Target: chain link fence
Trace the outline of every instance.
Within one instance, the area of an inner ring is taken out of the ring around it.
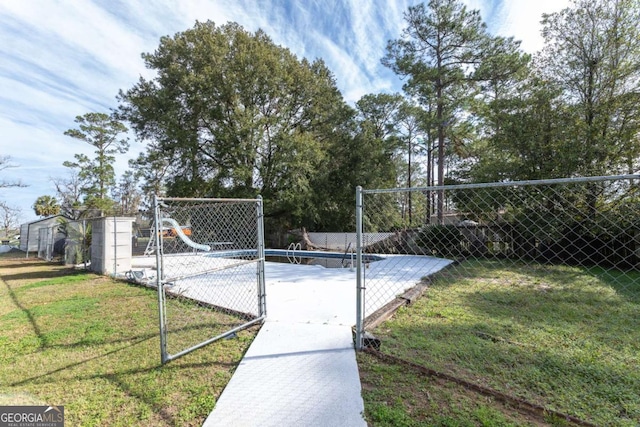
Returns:
[[[157,198],[151,238],[144,251],[147,255],[155,255],[157,272],[156,281],[159,301],[162,362],[166,362],[263,320],[266,315],[264,273],[264,251],[262,199],[177,199]]]
[[[58,233],[58,226],[52,226],[48,227],[43,227],[38,230],[38,243],[37,254],[38,258],[50,261],[53,259],[55,239],[55,237]]]
[[[403,358],[470,383],[481,384],[547,408],[573,414],[595,425],[637,425],[640,421],[640,375],[638,368],[640,349],[640,175],[384,190],[359,190],[357,194],[358,260],[358,311],[356,329],[356,348],[372,346],[389,355]],[[361,236],[380,235],[373,243]]]
[[[62,217],[57,218],[54,224],[39,227],[34,231],[37,257],[49,261],[60,262],[67,265],[94,271],[100,274],[108,274],[114,277],[131,279],[130,274],[126,275],[121,265],[114,261],[142,256],[153,253],[152,247],[154,243],[151,239],[152,220],[144,217],[153,216],[151,212],[141,217],[96,217],[74,220]],[[109,223],[107,233],[105,237],[105,223]],[[98,240],[94,239],[94,233],[98,234]],[[94,262],[92,266],[92,256]]]
[[[152,239],[153,235],[153,212],[145,212],[144,218],[136,218],[132,225],[132,256],[142,256],[152,254],[155,243]]]
[[[38,245],[37,256],[47,261],[51,261],[58,260],[67,265],[83,265],[86,269],[90,261],[91,233],[91,226],[93,219],[71,220],[59,218],[56,224],[44,227],[38,228]]]
[[[333,251],[339,251],[347,253],[355,253],[356,249],[357,233],[333,232],[309,232],[305,234],[309,243],[306,245],[315,249]],[[394,233],[376,233],[373,235],[367,235],[363,236],[363,239],[371,243],[379,240],[383,240],[391,236]]]

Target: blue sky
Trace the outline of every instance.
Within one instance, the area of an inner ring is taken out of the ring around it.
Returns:
[[[76,153],[93,154],[89,145],[63,135],[64,130],[75,127],[74,118],[91,111],[106,112],[115,107],[117,90],[130,88],[140,76],[152,77],[140,58],[141,53],[154,51],[161,37],[192,28],[196,20],[211,20],[220,25],[230,21],[237,22],[250,32],[261,28],[278,44],[288,48],[299,57],[322,58],[335,75],[338,86],[348,103],[355,103],[363,94],[400,91],[401,81],[380,63],[387,41],[398,37],[404,25],[403,14],[409,6],[421,2],[413,0],[103,0],[3,0],[0,4],[0,155],[11,156],[14,167],[0,172],[0,179],[21,181],[29,187],[0,189],[0,199],[21,210],[22,222],[37,219],[31,207],[38,196],[55,194],[51,178],[67,177],[68,169],[61,165]],[[491,33],[514,37],[522,42],[523,50],[533,53],[542,47],[539,22],[542,14],[557,11],[568,5],[568,0],[463,0],[471,9],[479,9]],[[143,149],[142,144],[132,140],[130,154],[121,156],[115,168],[119,175],[126,169],[127,161]]]

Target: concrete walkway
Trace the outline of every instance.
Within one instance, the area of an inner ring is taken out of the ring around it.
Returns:
[[[333,269],[322,267],[268,262],[265,266],[267,297],[267,320],[260,330],[205,423],[205,427],[220,426],[367,426],[362,416],[364,409],[351,329],[355,322],[356,296],[356,273],[347,268]],[[420,256],[390,256],[371,264],[367,272],[367,288],[371,295],[380,295],[376,301],[368,301],[367,310],[371,312],[391,300],[405,289],[412,287],[423,277],[432,274],[450,264],[450,260]]]
[[[267,263],[265,269],[267,288],[267,321],[262,327],[203,426],[367,426],[362,416],[364,408],[361,396],[361,388],[350,326],[355,323],[355,273],[346,269],[326,269],[322,267],[271,263]]]

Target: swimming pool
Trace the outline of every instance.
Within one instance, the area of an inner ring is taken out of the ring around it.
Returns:
[[[332,252],[301,250],[273,249],[264,249],[265,261],[270,262],[286,263],[310,265],[319,265],[328,268],[347,268],[355,265],[355,261],[356,257],[355,253]],[[231,250],[229,251],[217,251],[206,254],[207,257],[234,258],[238,258],[249,259],[257,257],[257,250]],[[363,254],[363,262],[368,263],[378,261],[385,259],[383,256],[370,254]]]

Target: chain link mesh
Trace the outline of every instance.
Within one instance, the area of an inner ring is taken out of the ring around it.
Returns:
[[[355,251],[356,243],[356,233],[307,232],[307,235],[309,240],[313,247],[318,249],[351,252]]]
[[[93,219],[82,219],[80,220],[68,221],[61,223],[60,228],[65,236],[64,253],[64,263],[67,265],[82,265],[86,268],[90,261],[92,238],[92,229]]]
[[[56,224],[45,227],[38,228],[38,257],[47,261],[60,260],[67,265],[73,265],[86,264],[90,261],[89,257],[91,242],[91,221],[94,219],[74,220],[60,219]]]
[[[57,231],[57,226],[52,227],[43,227],[38,230],[38,249],[37,254],[38,258],[45,259],[43,260],[51,261],[53,256],[54,236]]]
[[[468,381],[486,385],[537,404],[579,415],[597,424],[615,422],[640,422],[640,393],[640,376],[637,370],[640,347],[640,175],[516,183],[484,184],[402,190],[363,190],[362,195],[362,271],[360,289],[359,347],[369,344],[372,334],[383,352],[405,358]],[[413,307],[396,313],[392,321],[384,323],[393,310],[413,302],[420,291],[425,294]],[[609,419],[598,413],[609,413]]]
[[[261,200],[209,200],[159,199],[156,224],[153,233],[157,233],[157,238],[151,240],[159,243],[159,249],[150,244],[145,251],[148,255],[158,250],[161,299],[164,319],[163,332],[168,358],[239,328],[253,323],[265,315],[264,298],[264,266],[261,206]]]

